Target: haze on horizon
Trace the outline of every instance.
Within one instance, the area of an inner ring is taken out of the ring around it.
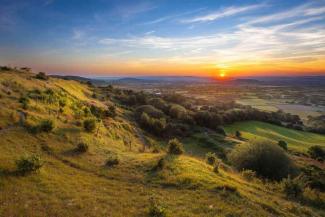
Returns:
[[[101,0],[73,0],[69,1],[61,0],[0,0],[0,65],[19,66],[27,66],[39,71],[57,74],[96,76],[147,75],[177,75],[210,76],[222,75],[231,76],[311,75],[325,75],[325,0],[301,0],[284,1],[276,0],[256,1],[252,0],[242,1],[214,0],[154,1],[138,0],[134,1],[116,0],[107,1]]]

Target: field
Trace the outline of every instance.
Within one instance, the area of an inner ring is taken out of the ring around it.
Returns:
[[[297,151],[306,152],[308,148],[314,145],[319,145],[325,147],[325,136],[317,134],[289,129],[281,127],[266,123],[254,121],[249,121],[247,122],[242,122],[233,124],[225,128],[226,132],[232,135],[234,135],[237,130],[241,132],[243,138],[250,141],[257,140],[268,140],[272,142],[276,143],[281,140],[288,142],[288,148]]]

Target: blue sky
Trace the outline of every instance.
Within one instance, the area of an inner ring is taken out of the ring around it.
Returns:
[[[325,59],[325,1],[321,0],[308,1],[296,0],[285,1],[279,0],[253,1],[205,0],[173,0],[142,1],[104,0],[0,0],[0,65],[29,66],[35,69],[53,73],[91,75],[137,75],[147,74],[172,75],[176,74],[207,75],[222,73],[238,75],[245,75],[261,73],[262,75],[311,73],[319,74],[324,72],[325,67],[321,67]]]

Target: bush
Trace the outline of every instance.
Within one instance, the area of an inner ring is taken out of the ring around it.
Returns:
[[[319,160],[324,160],[325,158],[325,152],[324,148],[320,147],[322,146],[314,145],[316,146],[313,146],[308,149],[308,153],[311,157],[311,158]]]
[[[150,117],[159,119],[164,117],[165,116],[163,112],[160,110],[150,105],[143,105],[138,107],[137,107],[135,111],[136,117],[139,118],[140,118],[143,113],[147,113]]]
[[[163,158],[161,158],[154,167],[153,170],[158,171],[159,170],[163,170],[165,168],[166,164],[166,160]]]
[[[301,197],[301,196],[303,192],[303,183],[298,179],[292,179],[289,175],[289,177],[283,180],[282,185],[283,191],[286,195],[287,197],[292,198],[297,198]]]
[[[29,156],[22,157],[18,160],[16,161],[17,171],[18,172],[24,175],[25,174],[37,171],[43,166],[43,162],[40,156],[36,155],[33,155]]]
[[[219,164],[215,164],[213,170],[214,173],[219,173]]]
[[[28,107],[29,101],[30,103],[29,98],[25,97],[20,97],[19,101],[22,105],[23,110],[24,109],[27,109]]]
[[[46,73],[42,72],[39,72],[35,77],[37,78],[35,79],[44,80],[48,80],[48,75],[47,77]]]
[[[140,119],[139,121],[141,125],[146,131],[151,132],[158,136],[161,136],[164,131],[166,127],[166,120],[163,118],[160,119],[152,118],[146,113],[144,111],[141,115]]]
[[[78,144],[76,150],[77,151],[82,153],[87,152],[89,148],[87,144],[82,142]]]
[[[293,165],[291,161],[284,151],[280,147],[264,142],[258,143],[237,145],[232,151],[229,156],[230,162],[239,170],[250,170],[255,171],[257,175],[266,178],[274,180],[279,180],[283,178],[288,176],[291,171]]]
[[[83,122],[83,126],[86,132],[93,132],[96,128],[96,120],[92,119],[88,119]]]
[[[168,145],[168,154],[179,155],[183,154],[184,152],[183,144],[180,142],[175,138],[171,140],[169,140]]]
[[[283,149],[287,151],[287,143],[284,141],[280,140],[278,143],[279,146]]]
[[[206,162],[210,165],[215,165],[215,163],[216,163],[218,159],[215,153],[212,153],[210,152],[206,154]]]
[[[256,172],[255,172],[251,170],[243,170],[241,173],[245,180],[246,179],[248,181],[249,181],[253,180],[256,176]]]
[[[166,208],[153,199],[150,200],[149,212],[148,210],[149,217],[166,217],[167,215]]]
[[[118,165],[120,161],[117,155],[111,155],[106,161],[106,166],[112,167],[113,166]]]
[[[54,128],[54,122],[51,120],[45,120],[41,122],[38,127],[39,128],[39,132],[51,132]]]
[[[106,110],[105,115],[108,117],[112,117],[112,118],[116,117],[117,113],[116,111],[116,107],[112,105],[108,107],[108,110]]]

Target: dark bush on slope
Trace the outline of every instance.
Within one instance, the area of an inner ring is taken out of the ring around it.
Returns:
[[[292,170],[293,166],[292,162],[283,150],[279,146],[267,143],[268,142],[260,142],[258,143],[237,145],[232,151],[228,157],[231,163],[239,170],[250,170],[255,171],[257,175],[268,179],[275,180],[280,180],[288,176]]]

